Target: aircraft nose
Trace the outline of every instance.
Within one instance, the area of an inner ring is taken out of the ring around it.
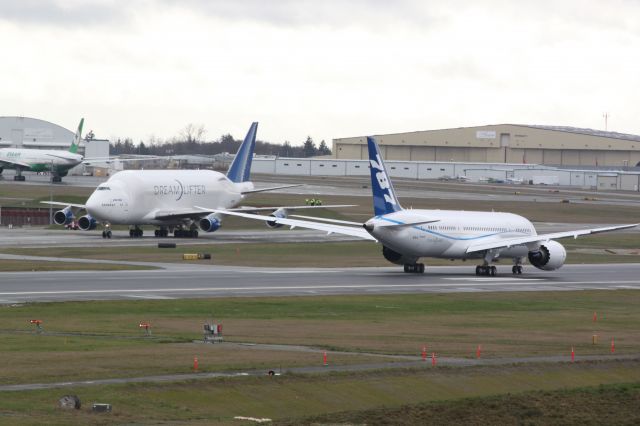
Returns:
[[[100,204],[98,198],[99,198],[94,192],[87,200],[85,204],[87,210],[90,214],[94,214],[96,210],[99,206]]]

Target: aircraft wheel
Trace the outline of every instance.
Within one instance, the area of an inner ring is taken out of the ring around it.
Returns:
[[[107,238],[106,231],[102,231],[102,237],[103,239]]]
[[[489,275],[492,276],[496,276],[497,274],[497,268],[495,266],[491,266],[489,269]]]
[[[135,230],[131,229],[129,231],[129,237],[132,238],[134,237],[134,231]]]
[[[518,272],[518,267],[519,266],[515,265],[512,268],[512,272],[513,274],[517,274]]]
[[[107,232],[106,230],[106,237],[109,239],[113,238],[112,237],[112,233],[109,229]]]
[[[521,265],[517,265],[517,274],[520,275],[522,274],[523,270],[523,269]]]
[[[425,270],[425,265],[421,263],[419,264],[418,265],[418,269],[417,267],[418,271],[417,272],[421,274],[423,274]]]
[[[479,265],[477,265],[475,270],[475,274],[478,276],[482,274],[482,267]]]

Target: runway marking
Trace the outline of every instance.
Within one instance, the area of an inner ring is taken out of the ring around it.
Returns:
[[[162,300],[166,299],[169,300],[174,300],[175,298],[173,297],[157,295],[147,295],[149,296],[143,295],[127,295],[125,296],[131,298],[150,299],[158,299]]]
[[[640,286],[636,285],[637,286],[627,285],[619,285],[614,287],[617,287],[615,288],[628,289],[640,289]]]
[[[444,280],[455,280],[472,281],[481,282],[512,281],[515,279],[512,277],[470,277],[466,278],[452,277],[449,278],[445,277]],[[546,278],[514,278],[525,282],[532,281],[543,281],[548,279]]]
[[[476,287],[480,284],[476,283],[440,283],[406,284],[338,285],[278,286],[240,287],[215,287],[181,288],[117,289],[83,290],[33,291],[17,292],[1,292],[0,296],[59,295],[72,294],[108,294],[115,293],[119,294],[126,293],[179,293],[216,292],[251,291],[256,292],[291,290],[322,290],[345,289],[365,289],[371,291],[387,289],[414,288],[437,288],[442,287],[452,289],[456,287]],[[602,285],[602,281],[584,282],[575,281],[573,282],[549,282],[548,286],[539,282],[537,286],[546,290],[553,289],[563,290],[573,285],[583,286],[587,284],[595,284]],[[516,291],[528,289],[527,280],[504,282],[491,283],[487,281],[481,284],[486,287],[503,287],[512,288]],[[610,281],[611,287],[636,289],[640,289],[637,281]],[[630,286],[625,284],[636,284],[636,286]]]

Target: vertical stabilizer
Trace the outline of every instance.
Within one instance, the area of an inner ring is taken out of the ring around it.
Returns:
[[[256,137],[258,122],[253,122],[244,140],[240,146],[233,161],[228,169],[227,176],[231,181],[236,183],[248,181],[250,176],[250,172]]]
[[[367,137],[372,187],[374,214],[378,216],[402,210],[395,193],[392,183],[389,178],[379,149],[373,137]]]
[[[71,145],[69,149],[69,152],[73,153],[77,153],[77,150],[81,140],[82,128],[83,128],[84,118],[81,118],[80,122],[78,126],[77,131],[75,135]]]

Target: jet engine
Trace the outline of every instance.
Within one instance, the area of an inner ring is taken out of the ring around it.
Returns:
[[[74,218],[74,215],[72,211],[71,206],[69,206],[61,210],[55,212],[53,218],[55,224],[60,225],[66,225],[72,222]]]
[[[538,269],[549,271],[558,269],[564,264],[566,257],[566,250],[560,243],[553,241],[548,241],[541,245],[537,250],[531,251],[528,254],[529,262]]]
[[[382,252],[385,259],[390,262],[398,265],[415,264],[418,258],[404,255],[397,252],[385,246],[383,246]]]
[[[213,232],[218,230],[221,226],[221,222],[219,218],[213,213],[202,219],[199,222],[199,227],[205,232]]]
[[[270,215],[269,216],[277,218],[286,218],[287,216],[287,211],[283,208],[279,208]],[[266,225],[270,228],[279,228],[284,225],[280,224],[279,224],[274,221],[266,221]]]
[[[89,215],[81,216],[78,220],[78,225],[81,230],[86,231],[92,230],[96,228],[97,224],[96,219]]]

